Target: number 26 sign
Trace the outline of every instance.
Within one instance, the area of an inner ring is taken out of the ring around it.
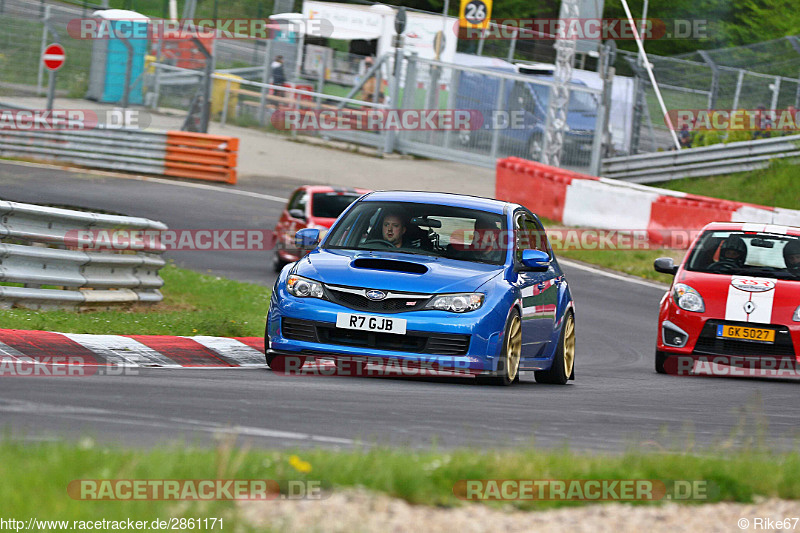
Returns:
[[[459,26],[463,28],[480,28],[484,29],[488,27],[489,21],[491,16],[492,0],[461,0],[459,15]]]

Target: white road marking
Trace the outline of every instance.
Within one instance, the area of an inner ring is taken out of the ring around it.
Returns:
[[[152,182],[160,184],[173,186],[199,189],[260,199],[281,203],[286,203],[289,199],[271,195],[249,191],[216,186],[200,183],[195,183],[179,181],[142,175],[125,174],[117,172],[78,168],[66,167],[58,165],[54,165],[21,161],[2,161],[2,163],[39,168],[45,168],[76,173],[97,175],[118,178]]]
[[[225,434],[280,439],[320,442],[338,444],[355,444],[355,440],[351,439],[247,426],[226,426],[218,423],[172,417],[164,418],[158,416],[107,409],[65,405],[59,405],[0,398],[0,412],[56,416],[60,418],[71,418],[80,420],[138,426],[170,428],[174,430],[190,430],[201,431],[217,434]]]
[[[585,271],[604,276],[610,278],[640,285],[665,291],[669,289],[669,285],[653,281],[649,281],[621,274],[617,274],[566,259],[558,258],[558,262],[576,269]]]

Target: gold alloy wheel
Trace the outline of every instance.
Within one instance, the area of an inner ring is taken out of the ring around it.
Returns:
[[[568,379],[571,376],[573,371],[575,355],[575,329],[573,316],[569,314],[565,325],[563,346],[564,352],[564,364],[565,374]]]
[[[509,327],[509,333],[506,338],[506,344],[505,348],[506,358],[507,377],[510,382],[515,380],[518,372],[520,362],[522,341],[521,336],[521,321],[519,315],[515,314]]]

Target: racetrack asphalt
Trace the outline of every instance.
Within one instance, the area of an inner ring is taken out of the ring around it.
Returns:
[[[565,386],[540,385],[529,376],[511,388],[482,387],[465,380],[277,376],[268,370],[207,370],[137,369],[138,374],[124,376],[0,378],[0,423],[18,438],[34,440],[93,436],[103,441],[138,446],[151,446],[174,440],[207,443],[218,434],[232,433],[259,446],[312,446],[345,447],[376,444],[453,447],[470,446],[482,448],[567,445],[577,450],[620,451],[631,446],[657,450],[728,446],[757,442],[782,449],[793,448],[800,423],[796,382],[772,379],[661,376],[652,371],[657,311],[664,287],[611,277],[567,263],[564,267],[576,301],[577,343],[576,380]],[[282,208],[282,201],[298,183],[288,180],[245,178],[234,188],[200,187],[188,182],[124,179],[0,162],[0,199],[98,209],[161,220],[172,229],[272,229]],[[181,266],[266,285],[274,283],[269,252],[240,251],[234,252],[183,251],[166,254]],[[230,194],[233,190],[257,195]]]

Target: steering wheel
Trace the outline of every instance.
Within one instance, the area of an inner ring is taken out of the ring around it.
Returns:
[[[726,262],[716,262],[709,266],[707,270],[709,272],[715,273],[717,272],[722,273],[735,271],[737,267],[735,264]]]
[[[382,245],[387,248],[395,248],[396,246],[392,243],[386,240],[382,239],[371,239],[366,241],[362,244],[366,245],[373,244],[377,244]]]

